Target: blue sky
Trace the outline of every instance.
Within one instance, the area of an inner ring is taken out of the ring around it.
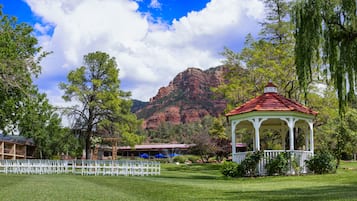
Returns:
[[[145,13],[147,12],[152,14],[156,18],[160,18],[164,20],[168,23],[171,23],[173,19],[178,19],[183,16],[185,16],[188,12],[195,11],[199,11],[203,9],[210,0],[164,0],[158,1],[144,0],[136,1],[139,6],[138,11]],[[3,5],[3,11],[7,14],[12,15],[18,17],[19,21],[28,23],[32,24],[36,22],[37,18],[32,14],[31,9],[28,5],[24,0],[0,0],[0,4]],[[155,5],[151,5],[152,2],[157,2]]]
[[[19,22],[26,22],[34,27],[34,33],[44,50],[54,52],[42,61],[42,74],[35,82],[39,87],[41,91],[47,93],[52,104],[60,106],[69,105],[61,99],[62,92],[58,88],[59,82],[66,81],[66,76],[68,72],[82,65],[83,55],[96,51],[103,51],[115,57],[119,67],[122,89],[132,92],[132,98],[147,101],[156,94],[160,87],[168,85],[175,75],[189,67],[197,67],[203,69],[207,69],[221,64],[223,59],[220,53],[226,47],[239,51],[243,45],[245,36],[249,33],[257,35],[259,28],[258,22],[262,21],[264,14],[262,2],[258,0],[0,0],[3,7],[3,13],[16,16]]]
[[[141,12],[145,13],[147,12],[154,16],[155,19],[161,19],[170,24],[171,24],[172,20],[181,18],[183,16],[187,15],[188,12],[195,11],[199,11],[203,9],[210,0],[169,0],[161,1],[141,0],[143,1],[138,1],[139,6],[138,10]],[[149,5],[153,2],[157,2],[157,6],[151,6]]]

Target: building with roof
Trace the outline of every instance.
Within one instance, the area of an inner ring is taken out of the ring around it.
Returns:
[[[113,154],[113,147],[106,145],[102,145],[99,147],[97,159],[112,159],[115,154],[122,157],[141,157],[144,155],[148,157],[146,158],[158,158],[159,155],[161,159],[162,158],[168,158],[174,156],[178,154],[185,154],[191,147],[196,146],[193,144],[145,144],[141,145],[135,145],[134,147],[126,146],[120,146],[116,148],[117,152]]]
[[[34,158],[35,149],[36,147],[34,142],[33,139],[27,138],[23,136],[13,135],[6,135],[0,134],[0,158],[1,160],[8,159],[29,159]]]
[[[231,124],[232,134],[232,145],[237,144],[236,143],[236,130],[244,128],[248,131],[252,131],[253,135],[253,151],[261,151],[261,146],[260,138],[262,133],[266,131],[273,131],[279,133],[281,140],[281,150],[262,150],[264,154],[263,160],[259,166],[259,174],[266,174],[265,164],[282,152],[288,152],[300,166],[303,174],[307,171],[305,164],[305,160],[312,156],[314,152],[313,127],[313,120],[318,113],[296,101],[289,99],[281,95],[277,92],[277,88],[273,83],[269,82],[264,89],[264,93],[261,95],[252,99],[227,113],[226,116]],[[232,160],[239,163],[244,160],[246,156],[249,152],[237,152],[236,147],[232,146]],[[298,146],[295,142],[297,137],[304,140],[304,144]],[[294,174],[293,170],[291,170],[290,174]]]

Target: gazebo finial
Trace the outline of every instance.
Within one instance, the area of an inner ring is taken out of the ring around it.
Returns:
[[[264,89],[264,93],[277,93],[277,87],[273,84],[271,80],[270,79],[267,85],[266,85]]]

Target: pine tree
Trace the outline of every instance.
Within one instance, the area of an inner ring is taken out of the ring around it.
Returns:
[[[86,158],[90,159],[91,138],[95,135],[105,135],[115,137],[120,137],[122,143],[133,146],[143,139],[136,135],[136,130],[140,123],[134,114],[130,110],[132,103],[130,99],[130,93],[120,90],[120,81],[118,78],[119,71],[115,59],[104,52],[94,52],[84,56],[84,66],[70,72],[67,78],[69,83],[61,83],[60,88],[65,91],[63,98],[67,101],[77,100],[80,104],[72,108],[70,114],[74,117],[75,121],[73,125],[73,129],[81,131],[85,138],[86,154]]]

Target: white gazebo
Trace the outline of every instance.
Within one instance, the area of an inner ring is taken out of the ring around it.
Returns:
[[[263,175],[266,174],[265,166],[268,161],[283,152],[290,152],[292,157],[291,159],[296,161],[299,168],[300,173],[306,173],[305,160],[311,157],[314,152],[313,127],[313,120],[318,113],[297,102],[287,98],[277,93],[277,89],[275,85],[270,82],[266,85],[263,94],[249,101],[227,113],[226,116],[231,123],[232,135],[232,158],[234,162],[241,163],[245,158],[247,154],[252,151],[244,152],[236,152],[236,129],[244,128],[253,131],[253,151],[260,151],[261,150],[260,133],[267,131],[271,131],[278,132],[281,137],[281,150],[264,150],[264,155],[259,165],[259,174]],[[303,139],[305,145],[297,147],[294,143],[296,135],[300,140]],[[296,170],[291,169],[289,173],[294,175]],[[288,146],[286,146],[286,140],[288,140]]]

